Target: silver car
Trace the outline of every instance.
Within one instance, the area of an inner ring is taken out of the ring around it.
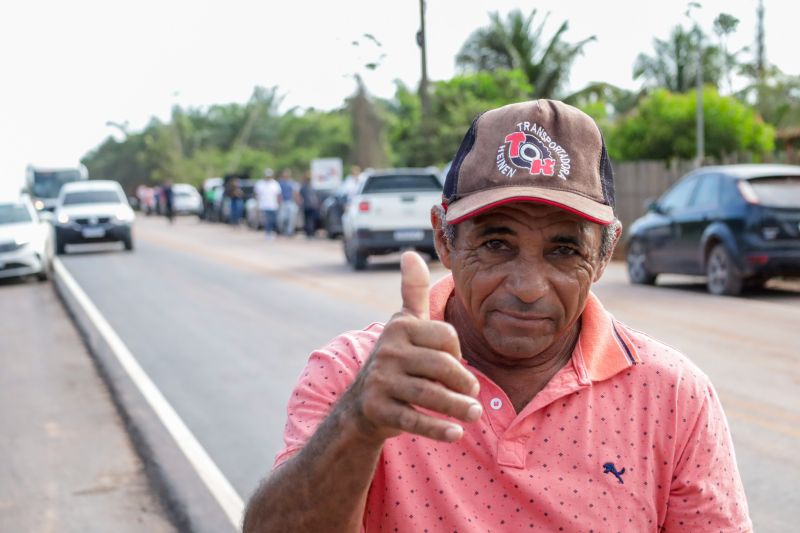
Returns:
[[[30,200],[26,195],[18,199],[10,200],[0,199],[0,278],[35,275],[42,281],[47,280],[51,272],[53,252],[53,230],[50,223],[40,220]]]

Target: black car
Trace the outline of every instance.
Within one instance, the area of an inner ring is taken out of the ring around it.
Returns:
[[[660,273],[706,275],[708,291],[714,294],[737,295],[745,288],[761,287],[769,278],[781,276],[800,276],[800,166],[778,165],[732,165],[700,168],[686,175],[649,207],[648,212],[631,226],[627,243],[627,265],[631,283],[653,284]]]

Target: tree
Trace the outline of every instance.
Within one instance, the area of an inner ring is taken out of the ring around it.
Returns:
[[[529,96],[541,98],[552,98],[560,96],[560,91],[568,79],[573,61],[581,53],[586,44],[595,40],[595,35],[574,43],[563,41],[563,37],[568,28],[568,21],[563,21],[554,34],[547,41],[544,30],[548,27],[549,14],[545,15],[541,23],[534,27],[534,23],[537,13],[536,8],[526,17],[519,8],[508,13],[505,21],[497,12],[491,13],[489,25],[475,30],[464,43],[456,58],[456,64],[467,72],[492,71],[499,69],[517,69],[523,72],[532,88]]]
[[[739,53],[730,53],[728,46],[728,39],[730,35],[736,31],[739,21],[736,17],[725,13],[720,13],[716,18],[713,25],[714,31],[720,42],[720,47],[722,58],[722,65],[725,79],[727,83],[727,88],[729,93],[733,91],[733,86],[731,78],[731,74],[736,65],[736,55]]]
[[[418,96],[406,86],[399,84],[394,100],[385,104],[389,110],[392,118],[390,125],[390,141],[394,151],[394,164],[401,166],[417,166],[442,165],[453,157],[460,143],[474,118],[484,111],[526,99],[532,88],[521,71],[500,69],[492,72],[481,72],[460,75],[449,80],[435,82],[431,87],[430,101],[431,109],[431,124],[434,130],[430,136],[421,135],[421,108]]]
[[[642,100],[634,112],[620,121],[607,137],[608,148],[612,159],[630,160],[641,159],[653,159],[668,160],[673,158],[690,159],[695,155],[695,130],[694,126],[696,98],[696,92],[677,94],[658,88]],[[761,120],[753,109],[733,97],[720,95],[713,87],[707,86],[703,94],[703,108],[705,116],[706,154],[717,158],[736,153],[749,153],[757,158],[772,151],[774,147],[774,128]]]
[[[675,26],[667,40],[653,39],[654,55],[648,55],[643,53],[638,56],[634,65],[634,79],[643,79],[647,88],[662,88],[672,92],[683,93],[693,88],[696,80],[696,54],[698,45],[701,46],[701,57],[704,83],[718,88],[723,71],[722,51],[715,45],[701,45],[707,39],[698,28],[699,35],[695,35],[695,30],[686,29],[681,26]]]

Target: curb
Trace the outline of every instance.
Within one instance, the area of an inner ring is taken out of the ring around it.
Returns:
[[[194,533],[240,532],[241,517],[233,521],[241,502],[236,495],[224,510],[218,495],[209,490],[207,482],[187,456],[188,452],[179,445],[140,388],[122,364],[107,337],[90,317],[92,311],[82,303],[81,296],[70,285],[74,282],[61,261],[55,257],[54,262],[53,285],[66,310],[79,332],[94,362],[98,372],[108,388],[116,408],[123,420],[135,448],[143,463],[148,477],[176,529],[181,532]]]

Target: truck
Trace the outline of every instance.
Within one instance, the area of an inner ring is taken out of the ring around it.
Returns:
[[[88,180],[88,171],[84,165],[79,165],[72,167],[45,167],[31,164],[26,169],[26,179],[25,188],[31,199],[37,211],[53,211],[61,188],[66,183]]]

